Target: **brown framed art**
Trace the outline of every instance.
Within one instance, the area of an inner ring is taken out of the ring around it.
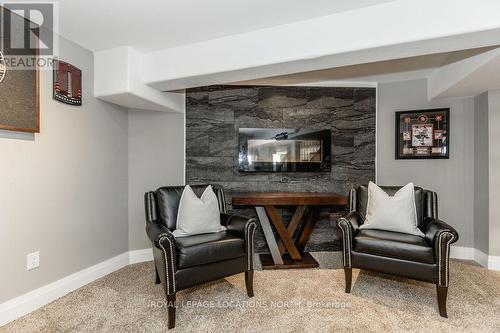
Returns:
[[[400,111],[396,112],[396,118],[395,159],[449,159],[450,133],[450,108],[442,108],[440,109],[417,110],[411,111]]]
[[[82,73],[80,69],[66,62],[54,58],[53,65],[53,99],[54,99],[66,104],[80,106],[82,105]]]
[[[9,70],[9,65],[7,59],[15,59],[15,55],[3,52],[4,59],[4,77],[2,82],[0,82],[0,129],[5,130],[35,133],[40,133],[40,70],[38,66],[39,53],[37,47],[31,56],[34,57],[33,67],[14,70]],[[0,11],[8,10],[0,6]],[[0,13],[3,17],[4,12]],[[26,20],[23,18],[19,17],[19,19]]]

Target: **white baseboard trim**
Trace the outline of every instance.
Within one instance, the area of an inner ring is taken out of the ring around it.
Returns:
[[[482,266],[487,268],[489,267],[488,263],[489,259],[489,256],[483,252],[477,249],[473,249],[474,253],[474,254],[473,260],[475,261]]]
[[[126,252],[117,256],[75,273],[49,284],[10,300],[0,304],[0,327],[33,311],[79,288],[128,265],[153,260],[152,248],[148,249],[138,250]]]
[[[470,260],[474,260],[474,248],[456,246],[452,246],[451,249],[450,253],[450,257],[456,259]]]
[[[128,251],[129,259],[129,264],[133,264],[142,262],[151,261],[153,260],[153,256],[152,248],[147,249]]]
[[[472,260],[476,262],[480,265],[491,270],[500,270],[500,256],[491,256],[479,250],[474,248],[466,247],[452,246],[451,248],[450,257],[455,259]]]
[[[488,256],[488,269],[493,270],[500,270],[500,256]]]
[[[39,288],[20,296],[10,300],[0,305],[0,326],[12,321],[45,305],[65,295],[70,292],[79,288],[97,279],[113,272],[129,264],[129,254],[127,252],[70,275],[54,282]]]
[[[153,260],[152,248],[146,249],[129,251],[63,278],[47,285],[0,304],[0,327],[33,311],[81,287],[128,265]],[[465,247],[452,246],[450,256],[457,259],[474,260],[484,267],[494,270],[500,270],[500,256],[489,256],[477,249]]]

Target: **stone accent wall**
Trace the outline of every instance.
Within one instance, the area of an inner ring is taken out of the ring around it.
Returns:
[[[186,93],[186,184],[216,183],[225,188],[230,204],[233,193],[253,191],[289,191],[334,192],[346,195],[352,186],[363,184],[375,179],[375,120],[376,92],[373,88],[292,87],[267,86],[211,86],[202,88],[190,89]],[[238,131],[239,127],[274,128],[319,128],[332,130],[332,171],[327,173],[238,173]],[[340,233],[334,223],[342,211],[328,208],[323,210],[306,247],[307,251],[331,251],[340,249]],[[265,240],[260,230],[256,234],[256,247],[259,252],[267,251]],[[286,224],[294,211],[286,207],[281,210]],[[254,209],[238,209],[240,213],[255,216]]]

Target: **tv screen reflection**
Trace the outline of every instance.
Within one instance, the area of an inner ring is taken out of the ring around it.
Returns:
[[[246,171],[292,172],[323,172],[330,171],[331,165],[331,130],[305,129],[274,129],[252,128],[239,128],[239,171]]]

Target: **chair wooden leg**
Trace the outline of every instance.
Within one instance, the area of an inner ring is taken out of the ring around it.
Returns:
[[[175,293],[173,294],[167,295],[167,299],[168,319],[168,329],[174,328],[175,327],[176,307],[176,295]]]
[[[437,293],[439,312],[441,317],[448,318],[446,306],[447,296],[448,287],[437,285]]]
[[[245,280],[247,293],[248,297],[253,297],[254,295],[253,286],[253,282],[254,270],[248,270],[250,271],[245,271]]]
[[[352,276],[352,268],[344,267],[345,277],[345,293],[349,293],[351,292]]]
[[[160,284],[161,282],[158,272],[157,268],[155,266],[155,284]]]

